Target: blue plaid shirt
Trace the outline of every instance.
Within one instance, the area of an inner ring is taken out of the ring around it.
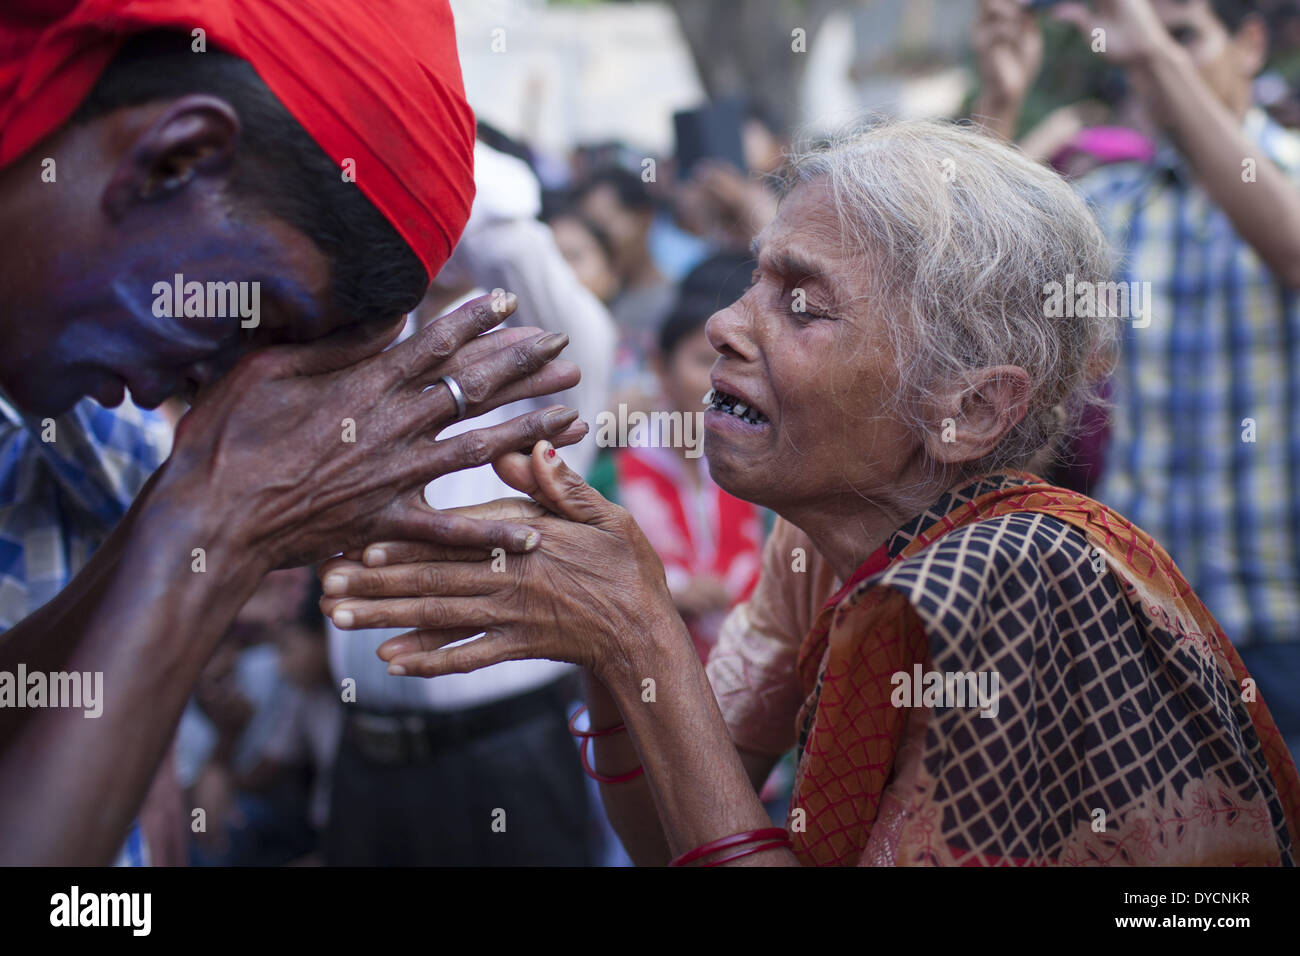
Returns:
[[[1117,254],[1116,280],[1150,282],[1149,326],[1126,325],[1117,375],[1112,439],[1097,497],[1152,534],[1171,555],[1235,644],[1300,640],[1300,295],[1282,287],[1192,175],[1184,158],[1166,146],[1150,164],[1124,163],[1098,168],[1078,182]],[[1253,109],[1246,118],[1245,132],[1258,149],[1300,187],[1300,136]]]
[[[171,431],[163,417],[127,404],[108,410],[87,398],[59,419],[38,419],[21,413],[0,393],[0,632],[8,629],[49,601],[70,582],[130,507],[132,500],[170,451]],[[136,823],[114,865],[147,865],[149,853]]]

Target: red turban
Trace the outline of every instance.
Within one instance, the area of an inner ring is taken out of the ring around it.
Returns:
[[[458,241],[474,196],[473,170],[474,119],[464,94],[448,0],[6,0],[0,16],[0,168],[7,166],[72,117],[128,35],[148,30],[205,31],[207,42],[249,62],[278,99],[335,162],[355,160],[355,183],[405,239],[433,277]]]

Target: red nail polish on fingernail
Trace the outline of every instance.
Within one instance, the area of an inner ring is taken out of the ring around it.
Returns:
[[[546,455],[545,455],[547,459],[552,459],[556,456],[556,452],[554,448],[551,448],[546,451]]]

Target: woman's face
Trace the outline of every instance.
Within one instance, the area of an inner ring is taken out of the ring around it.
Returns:
[[[897,488],[920,462],[921,445],[897,418],[883,413],[899,387],[898,365],[886,325],[886,311],[872,299],[860,256],[846,248],[828,188],[820,181],[796,187],[783,201],[777,218],[754,242],[757,267],[753,286],[737,303],[711,316],[706,329],[710,343],[720,354],[710,376],[716,397],[705,418],[705,451],[714,480],[727,491],[787,515],[809,507],[822,508],[894,500]],[[762,418],[749,422],[724,410],[733,395]]]

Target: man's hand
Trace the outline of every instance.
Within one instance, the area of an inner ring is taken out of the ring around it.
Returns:
[[[1053,9],[1055,17],[1074,26],[1097,53],[1115,64],[1127,67],[1147,62],[1156,54],[1176,45],[1148,0],[1096,0],[1095,9],[1081,3],[1064,3]],[[1094,33],[1098,30],[1103,31],[1095,37],[1104,41],[1104,45],[1093,45]]]
[[[508,403],[570,388],[580,379],[576,365],[554,360],[568,338],[522,327],[488,332],[514,310],[515,298],[483,296],[438,320],[402,344],[383,352],[393,334],[333,337],[307,345],[277,346],[247,356],[201,398],[180,424],[174,449],[155,496],[158,503],[220,516],[220,526],[209,528],[227,553],[267,568],[308,563],[374,540],[408,538],[520,552],[528,547],[530,529],[522,525],[481,522],[435,511],[423,499],[423,486],[440,475],[483,464],[546,438],[560,445],[576,441],[586,432],[575,411],[557,406],[441,441],[438,432],[457,419],[457,404],[441,376],[452,375],[464,392],[469,417]]]
[[[572,388],[580,374],[572,363],[552,361],[567,341],[529,328],[486,333],[514,308],[513,296],[477,299],[386,352],[395,332],[335,335],[307,345],[276,346],[250,355],[202,394],[179,425],[172,455],[138,498],[129,514],[66,590],[0,638],[0,669],[58,661],[62,669],[105,674],[98,719],[86,720],[77,709],[25,710],[0,733],[0,863],[105,863],[113,858],[166,752],[179,716],[209,657],[266,572],[276,566],[306,563],[375,540],[401,537],[524,551],[533,528],[437,513],[423,501],[423,485],[443,473],[492,461],[543,438],[570,444],[586,431],[570,409],[550,409],[441,441],[437,434],[458,416],[457,404],[441,376],[455,377],[471,416],[512,401]]]
[[[975,118],[1006,139],[1012,139],[1022,105],[1041,67],[1043,52],[1042,35],[1034,13],[1026,9],[1022,0],[981,0],[972,36],[980,83],[979,97],[974,109]]]
[[[672,622],[664,631],[673,640],[685,636],[667,588],[661,562],[628,512],[598,495],[543,442],[528,456],[510,454],[495,464],[499,475],[507,484],[530,495],[534,503],[506,499],[463,510],[491,520],[514,516],[539,529],[542,544],[530,554],[497,562],[489,554],[416,542],[387,542],[366,548],[362,563],[335,557],[320,568],[325,595],[320,605],[339,627],[412,627],[418,631],[389,640],[379,650],[380,656],[410,675],[429,676],[474,670],[507,660],[542,658],[572,662],[587,667],[602,680],[622,674],[632,656],[651,649],[644,634],[657,622]],[[445,645],[486,630],[485,638],[450,649]]]
[[[1105,47],[1097,53],[1122,66],[1146,113],[1161,126],[1188,162],[1209,198],[1226,214],[1238,234],[1268,266],[1282,288],[1300,289],[1300,194],[1293,176],[1281,170],[1243,130],[1244,115],[1250,104],[1248,84],[1242,83],[1238,93],[1212,86],[1191,55],[1169,33],[1149,0],[1097,0],[1094,9],[1074,3],[1056,7],[1057,18],[1072,23],[1090,44],[1097,29]],[[1261,19],[1248,17],[1226,40],[1230,67],[1240,79],[1256,74],[1267,56],[1267,37]]]
[[[408,626],[420,629],[386,641],[378,650],[392,673],[424,676],[468,672],[503,661],[540,657],[586,666],[596,687],[591,726],[602,727],[621,719],[629,733],[601,743],[600,773],[629,774],[639,754],[644,780],[626,780],[604,791],[624,836],[643,860],[661,862],[720,836],[770,824],[719,711],[716,697],[670,596],[658,557],[627,512],[603,499],[542,442],[530,456],[509,455],[494,464],[502,481],[527,494],[550,514],[526,518],[542,531],[542,544],[530,554],[510,558],[496,567],[485,557],[412,542],[380,544],[365,550],[363,564],[336,557],[321,568],[326,595],[321,606],[341,626]],[[798,862],[790,851],[773,849],[746,859],[757,865],[791,865]],[[484,513],[527,515],[536,509],[508,499],[489,505]],[[454,647],[446,646],[481,631],[485,636]],[[656,816],[663,823],[663,835],[654,830]],[[647,680],[658,695],[646,698]]]
[[[778,198],[758,180],[747,175],[728,163],[720,161],[705,161],[700,163],[692,177],[680,185],[675,200],[677,220],[690,231],[730,248],[743,250],[748,249],[750,243],[776,216]]]
[[[995,102],[1022,103],[1042,66],[1043,38],[1034,13],[1026,8],[1022,0],[981,0],[972,36],[982,93]]]

